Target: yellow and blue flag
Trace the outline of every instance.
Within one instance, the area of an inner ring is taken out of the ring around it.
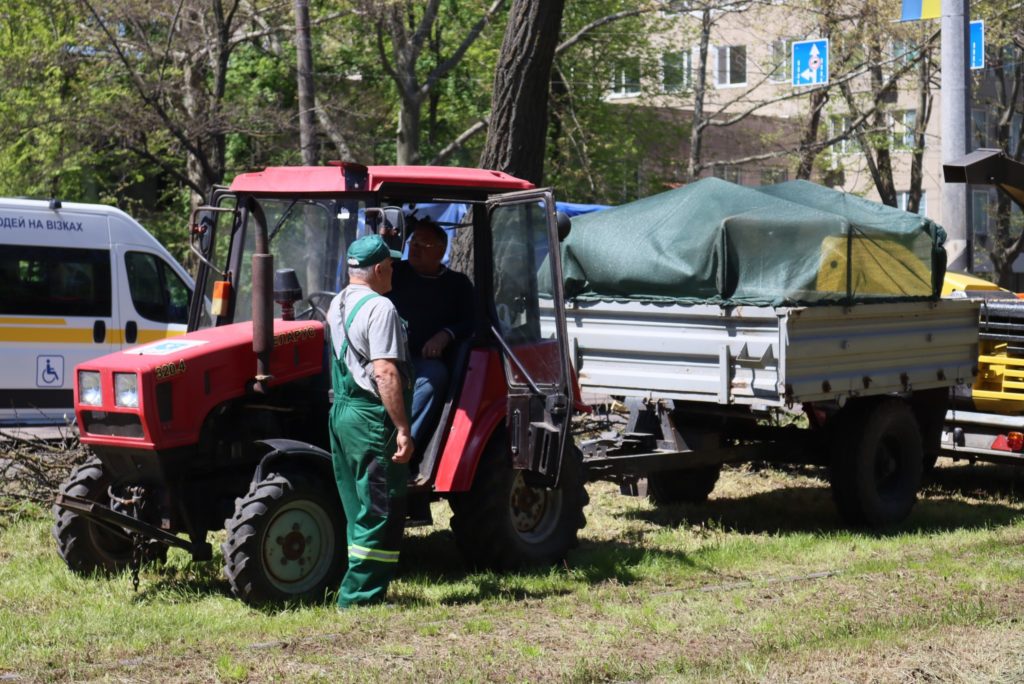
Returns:
[[[941,17],[941,0],[902,0],[902,15],[900,21],[912,21],[924,19],[932,19]]]

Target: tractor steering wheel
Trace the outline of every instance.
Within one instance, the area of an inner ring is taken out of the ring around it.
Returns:
[[[296,320],[314,320],[322,322],[326,322],[327,314],[331,300],[335,297],[336,293],[327,291],[312,291],[301,302],[307,304],[309,308],[295,316]]]

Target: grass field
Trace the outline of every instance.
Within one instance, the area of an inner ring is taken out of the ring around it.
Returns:
[[[309,682],[557,681],[864,682],[1024,682],[1024,471],[988,466],[942,467],[905,525],[884,535],[844,530],[834,512],[827,485],[817,470],[736,469],[726,471],[707,505],[654,508],[643,499],[622,497],[611,484],[592,483],[587,527],[563,568],[523,575],[466,574],[456,554],[445,503],[434,503],[435,526],[407,531],[400,574],[388,605],[338,613],[330,606],[260,611],[232,599],[220,574],[220,559],[195,565],[174,549],[166,566],[145,570],[137,594],[128,577],[79,578],[66,571],[49,536],[49,513],[30,506],[5,519],[0,541],[0,681]]]

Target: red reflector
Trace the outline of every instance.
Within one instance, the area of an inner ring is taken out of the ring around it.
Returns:
[[[1011,451],[1018,452],[1024,448],[1024,433],[1018,432],[1010,432],[1007,436],[1007,445]]]

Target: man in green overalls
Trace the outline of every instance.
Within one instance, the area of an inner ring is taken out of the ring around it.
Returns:
[[[414,451],[408,416],[413,381],[405,327],[393,304],[382,295],[391,289],[392,259],[400,259],[400,253],[390,250],[380,235],[369,235],[352,242],[347,254],[349,285],[332,300],[327,319],[333,343],[332,380],[334,396],[329,422],[333,467],[347,522],[349,566],[339,589],[338,608],[383,601],[397,565],[405,521],[408,462]]]

